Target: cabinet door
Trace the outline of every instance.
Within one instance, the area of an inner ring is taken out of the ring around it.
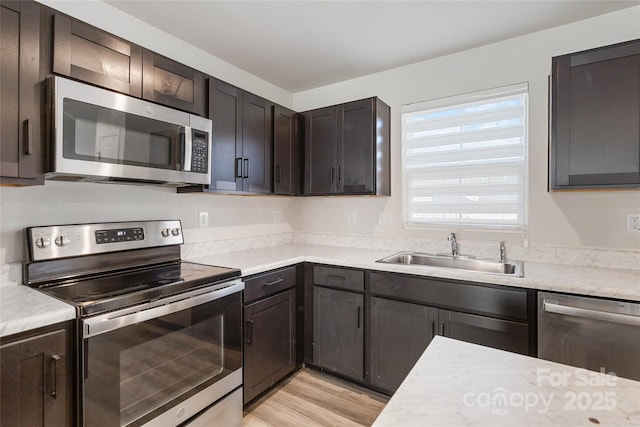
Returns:
[[[244,373],[244,401],[246,404],[294,369],[296,361],[295,354],[295,290],[292,289],[246,306],[244,310],[245,316]]]
[[[142,98],[199,115],[204,115],[204,77],[202,73],[184,65],[152,52],[144,51],[143,58]]]
[[[344,104],[340,106],[338,158],[337,175],[338,192],[346,194],[365,194],[374,192],[375,162],[376,147],[374,137],[374,103],[375,99],[371,98]]]
[[[577,188],[640,187],[640,40],[553,58],[552,63],[551,127],[550,144],[550,189]]]
[[[46,426],[72,426],[71,414],[68,409],[68,394],[72,390],[67,390],[68,382],[66,378],[66,334],[64,330],[60,330],[0,346],[1,370],[0,384],[2,406],[0,424],[4,426],[21,426],[25,427]]]
[[[271,184],[272,168],[271,164],[272,104],[266,100],[250,93],[246,92],[243,95],[242,138],[242,191],[265,193],[271,192]]]
[[[300,168],[299,147],[297,117],[297,113],[275,104],[273,111],[273,147],[274,167],[273,171],[274,177],[274,194],[297,195],[299,191],[299,174]]]
[[[439,310],[439,334],[448,337],[458,339],[464,341],[508,351],[528,355],[529,353],[529,332],[527,324],[446,310]]]
[[[1,95],[0,136],[0,175],[4,178],[11,178],[1,182],[21,184],[43,184],[43,174],[41,170],[41,160],[40,107],[41,101],[39,80],[40,68],[40,10],[37,4],[29,1],[15,2],[3,1],[0,6],[0,33],[2,42],[0,46],[0,91]]]
[[[424,351],[427,346],[433,338],[438,321],[438,310],[431,307],[385,299],[372,297],[371,301],[370,328],[370,380],[371,384],[392,393],[396,390]]]
[[[142,48],[82,22],[60,14],[55,14],[54,22],[53,72],[62,75],[137,97],[141,97],[142,69]]]
[[[337,107],[333,106],[306,112],[304,129],[305,133],[305,160],[304,193],[308,195],[318,195],[335,193],[337,189]]]
[[[362,294],[341,291],[314,286],[313,303],[313,360],[316,365],[354,379],[363,380],[363,336],[363,302],[364,298]]]
[[[216,79],[209,78],[209,117],[213,121],[212,140],[211,177],[210,189],[217,190],[240,191],[242,190],[242,91],[238,88]]]

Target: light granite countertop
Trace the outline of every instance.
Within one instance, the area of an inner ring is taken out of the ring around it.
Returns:
[[[8,336],[16,333],[50,325],[68,320],[75,319],[76,311],[74,307],[27,286],[18,285],[0,287],[0,337]]]
[[[188,261],[241,269],[243,277],[302,262],[311,262],[374,270],[453,279],[571,293],[636,301],[640,301],[640,271],[596,268],[525,262],[525,277],[519,278],[467,271],[418,266],[379,264],[376,260],[391,255],[392,251],[293,243],[247,250],[195,257],[185,257]],[[0,337],[60,322],[74,318],[76,310],[71,306],[25,286],[16,283],[0,286]]]
[[[442,426],[579,426],[640,426],[640,382],[508,352],[437,336],[432,341],[374,423],[374,427],[392,427],[433,425]]]
[[[389,250],[375,250],[294,243],[215,255],[191,258],[190,261],[241,269],[243,277],[300,262],[308,262],[330,264],[341,266],[444,278],[553,291],[636,301],[640,301],[640,271],[611,269],[526,262],[522,278],[460,270],[420,266],[381,264],[374,261],[393,254]]]

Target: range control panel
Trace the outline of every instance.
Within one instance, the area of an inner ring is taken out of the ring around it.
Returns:
[[[157,221],[123,222],[30,227],[25,230],[30,261],[36,261],[134,249],[147,248],[161,246],[178,245],[184,243],[181,224],[180,220],[160,220]]]
[[[123,228],[104,230],[99,230],[95,232],[95,240],[97,244],[115,243],[140,240],[144,240],[144,230],[141,226],[136,228]]]

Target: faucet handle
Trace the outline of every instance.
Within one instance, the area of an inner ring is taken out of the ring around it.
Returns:
[[[499,245],[500,253],[500,261],[504,263],[506,260],[506,256],[505,245],[504,241],[500,241]]]

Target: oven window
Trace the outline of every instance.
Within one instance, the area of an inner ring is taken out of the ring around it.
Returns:
[[[239,293],[215,301],[95,336],[84,340],[83,409],[86,426],[129,426],[140,425],[223,378],[241,367],[241,302]]]
[[[180,155],[178,151],[184,134],[181,126],[69,99],[64,99],[63,154],[64,158],[87,160],[105,163],[122,164],[175,170]]]

